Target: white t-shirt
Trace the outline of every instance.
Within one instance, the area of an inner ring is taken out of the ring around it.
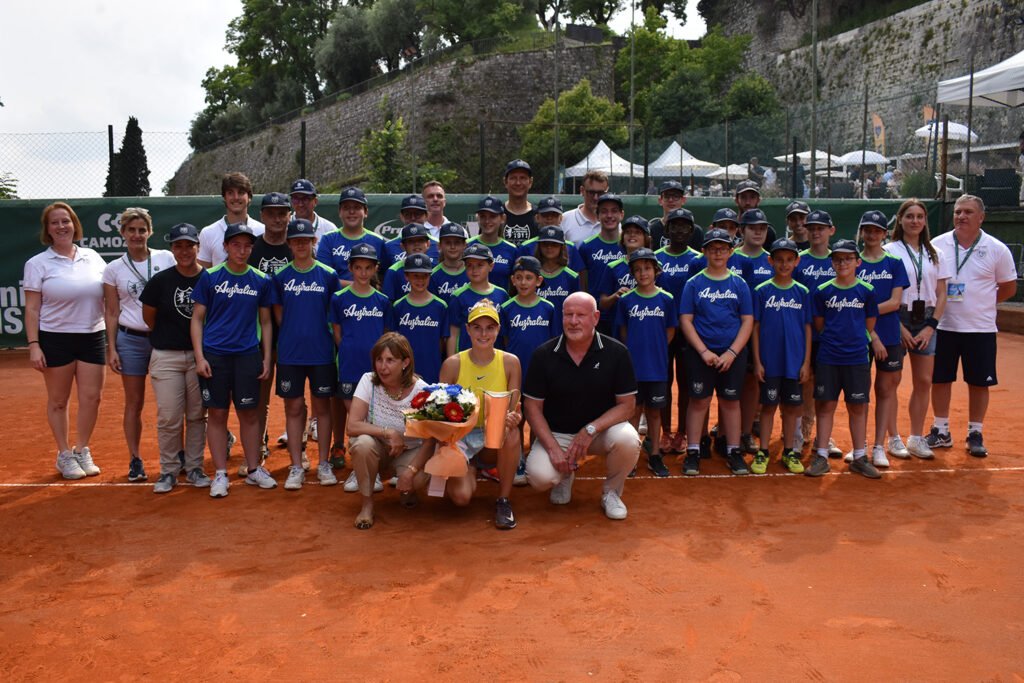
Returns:
[[[197,260],[210,263],[211,267],[219,264],[225,261],[227,256],[223,246],[224,236],[228,224],[225,216],[214,223],[203,228],[200,233],[200,246]],[[253,231],[256,236],[262,235],[265,229],[264,224],[246,215],[246,223]]]
[[[902,242],[891,242],[882,247],[885,251],[901,259],[911,285],[904,289],[901,303],[910,309],[914,300],[923,299],[926,307],[933,307],[937,304],[936,285],[938,280],[948,279],[950,275],[948,268],[949,262],[943,259],[943,251],[936,248],[938,263],[933,263],[930,259],[926,250],[920,254],[921,270],[920,277],[920,284],[918,284],[918,263],[919,254],[915,251],[911,257],[912,248]]]
[[[66,333],[90,333],[104,330],[103,303],[103,275],[106,263],[96,251],[79,245],[73,258],[64,257],[53,251],[52,247],[28,260],[24,268],[24,290],[40,292],[41,300],[39,327],[40,331]]]
[[[566,240],[579,245],[588,238],[600,231],[600,223],[596,220],[592,221],[586,218],[582,213],[579,207],[564,213],[561,224]]]
[[[997,310],[996,295],[998,284],[1016,280],[1017,274],[1011,253],[1006,245],[982,230],[978,241],[969,256],[963,246],[954,245],[955,234],[955,229],[939,236],[932,241],[935,247],[941,250],[949,277],[947,289],[963,285],[963,301],[956,301],[950,296],[939,324],[939,330],[968,333],[982,333],[997,332],[996,319]],[[958,274],[956,266],[957,255],[962,266]]]
[[[120,304],[119,325],[133,330],[145,332],[150,330],[142,318],[142,307],[139,297],[148,281],[159,272],[175,267],[176,262],[171,251],[151,249],[149,260],[133,261],[125,254],[106,265],[103,275],[103,284],[116,287]]]
[[[367,421],[383,428],[390,428],[404,435],[405,429],[405,421],[404,410],[411,409],[411,399],[428,384],[417,376],[412,389],[404,400],[396,401],[390,398],[381,386],[377,386],[372,383],[372,371],[363,374],[358,383],[353,396],[366,402],[369,406]],[[406,449],[417,448],[422,444],[422,439],[405,437]]]
[[[314,212],[314,218],[312,222],[314,226],[316,239],[318,243],[325,235],[338,229],[336,224]]]
[[[426,220],[425,219],[423,225],[429,230],[430,234],[435,240],[439,239],[440,235],[439,234],[441,226],[446,223],[450,222],[446,216],[442,216],[442,220],[440,225],[435,225]]]

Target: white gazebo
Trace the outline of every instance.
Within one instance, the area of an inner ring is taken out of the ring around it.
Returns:
[[[566,169],[566,177],[583,177],[588,171],[597,170],[602,171],[611,176],[630,177],[644,177],[644,165],[633,164],[620,156],[614,153],[602,139],[583,160]]]
[[[982,70],[973,73],[973,94],[970,74],[938,82],[937,103],[942,104],[967,106],[970,102],[975,106],[1005,107],[1016,108],[1024,106],[1024,50],[1003,61]]]
[[[681,147],[678,142],[673,141],[665,151],[652,163],[648,167],[648,175],[656,177],[672,177],[685,178],[690,176],[699,177],[706,177],[721,167],[717,164],[698,159]]]

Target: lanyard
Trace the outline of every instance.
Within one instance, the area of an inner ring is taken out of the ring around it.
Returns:
[[[919,244],[919,251],[915,259],[915,255],[906,242],[901,240],[902,243],[914,267],[918,294],[918,298],[920,298],[921,286],[923,275],[923,267],[924,253],[923,246]]]
[[[135,265],[132,259],[129,258],[127,253],[123,256],[124,260],[145,287],[152,275],[152,257],[150,252],[147,256],[147,276],[143,277]]]
[[[980,240],[981,235],[979,234],[965,254],[963,261],[961,262],[959,258],[959,241],[954,233],[954,250],[956,269],[956,274],[959,278],[960,271],[966,264],[969,258]]]

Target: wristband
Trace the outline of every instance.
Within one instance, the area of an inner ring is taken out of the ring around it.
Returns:
[[[32,340],[27,342],[28,345],[37,344],[39,344],[40,343],[36,340]]]
[[[698,353],[700,354],[698,355],[702,356],[710,350],[707,348],[706,348]]]
[[[736,352],[730,347],[725,350],[733,354],[734,357],[738,357],[738,353]]]
[[[924,324],[929,327],[933,329],[937,329],[938,321],[935,317],[929,317],[925,319]]]

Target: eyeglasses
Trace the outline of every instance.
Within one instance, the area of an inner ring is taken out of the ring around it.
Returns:
[[[606,190],[594,190],[588,189],[583,191],[585,194],[594,197],[598,197],[609,192]]]
[[[710,246],[703,249],[709,254],[713,254],[717,255],[729,253],[733,251],[730,247],[725,246],[719,247],[710,247]]]

